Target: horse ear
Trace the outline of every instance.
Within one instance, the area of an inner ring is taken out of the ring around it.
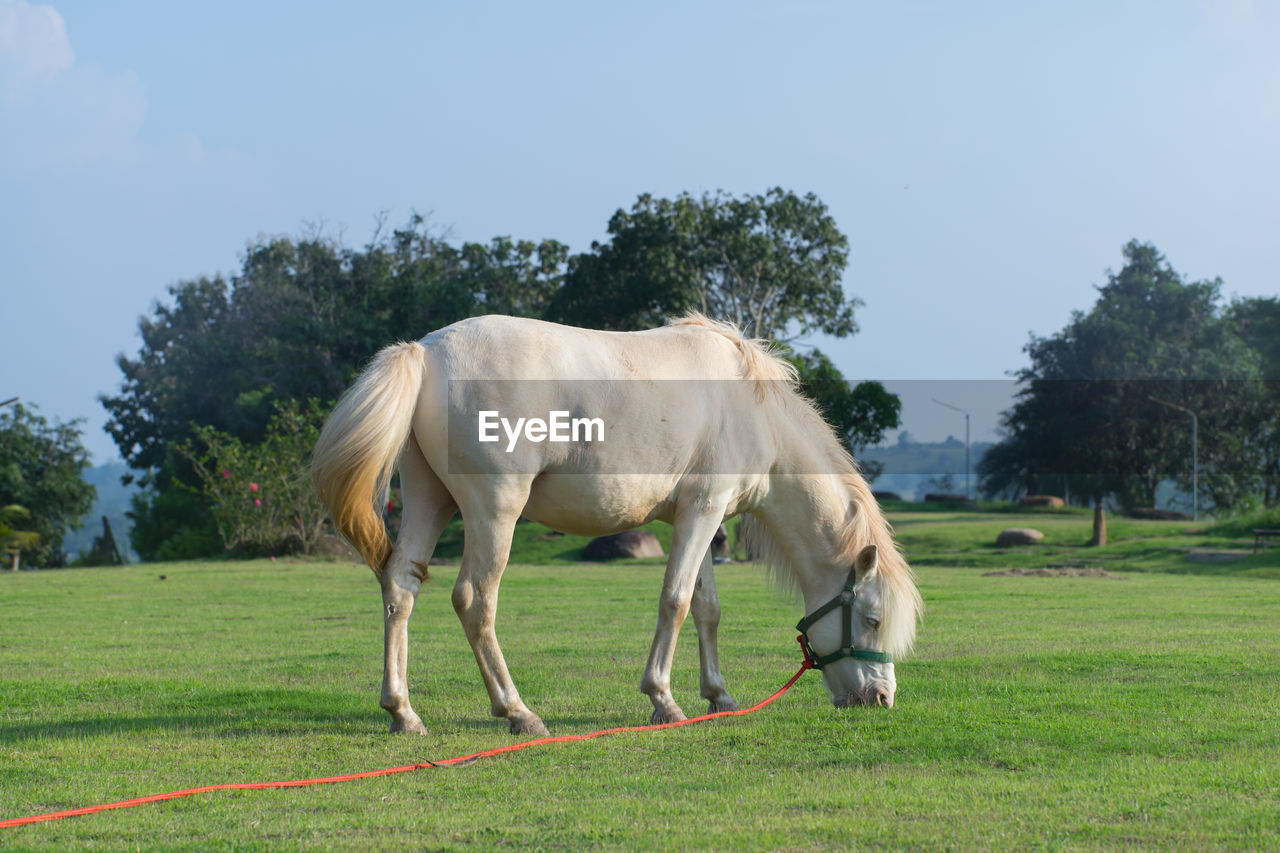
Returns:
[[[856,573],[856,577],[860,581],[871,575],[876,571],[878,563],[878,551],[876,545],[868,545],[861,550],[855,559],[854,566]]]

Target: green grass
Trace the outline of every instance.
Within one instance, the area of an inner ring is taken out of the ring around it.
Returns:
[[[806,674],[788,695],[757,715],[681,729],[544,747],[459,768],[289,791],[222,793],[1,831],[0,848],[360,849],[395,848],[827,849],[869,846],[896,849],[1252,849],[1280,847],[1280,631],[1280,588],[1262,563],[1203,567],[1233,574],[1186,574],[1182,553],[1140,542],[1201,541],[1161,522],[1113,522],[1111,572],[1139,565],[1120,579],[984,577],[987,540],[1009,523],[1041,525],[1058,557],[1073,554],[1088,519],[978,519],[934,514],[896,519],[928,606],[915,657],[898,664],[898,702],[892,711],[832,708],[816,674]],[[367,568],[279,560],[157,565],[0,575],[0,819],[212,783],[296,778],[368,770],[463,754],[518,740],[487,714],[487,696],[448,600],[455,567],[434,567],[411,625],[410,685],[428,737],[389,736],[377,698],[381,661],[380,598]],[[650,705],[637,689],[652,633],[661,564],[515,565],[504,581],[497,632],[523,697],[557,735],[646,722]],[[729,688],[743,704],[765,697],[796,670],[795,607],[778,599],[756,567],[729,564],[716,572],[725,612],[720,645]],[[698,712],[696,638],[688,623],[677,656],[673,690],[688,713]]]

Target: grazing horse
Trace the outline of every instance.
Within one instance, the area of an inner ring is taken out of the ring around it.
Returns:
[[[922,605],[909,568],[855,463],[809,400],[797,393],[794,368],[730,325],[694,314],[658,329],[625,333],[593,331],[507,316],[475,317],[380,352],[338,403],[322,431],[311,462],[314,482],[342,534],[360,551],[381,583],[385,614],[385,665],[380,704],[392,715],[391,731],[425,731],[406,691],[407,627],[430,556],[445,525],[460,511],[465,548],[451,599],[476,658],[495,716],[507,718],[513,733],[544,734],[545,724],[520,700],[495,636],[498,585],[507,564],[514,526],[522,515],[561,532],[594,536],[616,533],[659,518],[673,525],[671,548],[658,605],[657,628],[640,687],[653,703],[653,722],[685,719],[669,688],[677,632],[691,610],[700,642],[700,691],[713,711],[736,708],[720,673],[716,637],[720,613],[708,545],[722,520],[742,513],[748,545],[768,562],[779,585],[798,591],[805,605],[806,653],[823,663],[822,675],[836,705],[892,705],[896,686],[891,656],[909,651]],[[402,526],[393,549],[377,507],[398,464],[404,505]],[[600,420],[595,442],[555,440],[557,414],[565,437],[569,414],[588,425]],[[552,417],[535,426],[532,412]]]

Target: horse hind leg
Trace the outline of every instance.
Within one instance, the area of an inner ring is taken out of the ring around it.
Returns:
[[[384,671],[379,704],[391,714],[390,732],[425,732],[422,722],[410,704],[407,682],[408,645],[408,625],[422,581],[426,578],[428,562],[441,533],[456,511],[453,499],[427,464],[412,436],[401,458],[400,470],[404,512],[400,534],[380,576],[384,609]]]
[[[700,695],[709,701],[708,713],[736,710],[738,705],[727,690],[719,665],[717,632],[721,613],[721,609],[715,585],[711,553],[709,549],[704,557],[692,597],[691,610],[698,637],[700,665]]]
[[[514,527],[520,510],[464,513],[464,553],[461,568],[452,595],[452,602],[471,646],[490,698],[490,714],[507,719],[512,734],[547,735],[548,731],[541,719],[524,705],[510,675],[496,637],[495,624],[499,582],[507,564]]]

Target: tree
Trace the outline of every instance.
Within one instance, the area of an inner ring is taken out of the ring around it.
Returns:
[[[116,359],[125,379],[119,393],[100,398],[110,417],[106,426],[127,464],[141,472],[153,472],[164,464],[165,447],[188,439],[192,423],[211,426],[249,441],[260,441],[278,402],[337,399],[367,360],[389,341],[411,339],[474,314],[495,312],[537,317],[558,287],[567,249],[556,241],[531,242],[497,238],[489,244],[448,245],[416,216],[402,229],[355,252],[323,238],[273,239],[250,247],[236,277],[184,281],[169,288],[169,299],[139,321],[143,345],[136,356]]]
[[[1069,478],[1073,489],[1092,498],[1095,509],[1095,542],[1105,542],[1103,500],[1113,494],[1123,507],[1153,505],[1158,482],[1169,473],[1188,470],[1190,455],[1189,425],[1149,398],[1156,396],[1198,411],[1235,411],[1234,384],[1256,375],[1256,360],[1225,318],[1219,304],[1221,280],[1186,282],[1153,246],[1132,241],[1124,247],[1125,266],[1098,289],[1099,298],[1088,314],[1076,311],[1065,328],[1049,338],[1033,337],[1025,348],[1032,364],[1016,374],[1022,384],[1015,406],[1004,415],[1005,438],[979,464],[984,490],[993,492],[1019,485],[1027,488],[1046,475]],[[1227,429],[1208,441],[1224,441]]]
[[[1012,497],[1028,493],[1065,493],[1069,490],[1095,507],[1091,545],[1106,545],[1105,502],[1107,496],[1125,489],[1125,478],[1116,470],[1123,447],[1112,422],[1122,401],[1113,394],[1118,387],[1114,382],[1056,378],[1028,374],[1032,366],[1020,377],[1024,383],[1014,407],[1003,415],[1004,438],[984,454],[977,465],[982,490],[989,495],[1004,493]]]
[[[1232,302],[1227,317],[1242,338],[1257,353],[1262,378],[1257,383],[1241,384],[1237,391],[1242,401],[1241,431],[1245,440],[1233,450],[1236,457],[1253,468],[1257,476],[1257,487],[1266,506],[1280,505],[1280,297],[1239,299]]]
[[[474,300],[467,308],[467,314],[494,314],[538,318],[544,317],[550,303],[561,286],[568,253],[567,246],[551,239],[537,244],[527,240],[514,241],[509,237],[497,237],[488,244],[466,243],[452,257],[453,276],[457,279],[455,287],[471,295]]]
[[[478,313],[497,312],[537,316],[561,283],[568,248],[550,239],[537,243],[498,238],[487,244],[450,245],[417,215],[403,228],[375,238],[359,252],[319,236],[269,240],[250,247],[233,279],[203,278],[178,283],[139,325],[143,344],[136,356],[117,358],[124,380],[118,393],[100,398],[109,415],[107,427],[123,457],[148,488],[136,496],[131,514],[134,546],[145,559],[195,557],[220,548],[207,501],[198,490],[199,479],[189,460],[172,451],[192,437],[192,424],[208,427],[250,443],[262,442],[276,407],[290,401],[335,400],[377,350],[391,341],[417,338],[434,329]]]
[[[693,310],[733,323],[749,336],[788,342],[819,331],[842,338],[858,331],[853,314],[860,300],[845,297],[840,281],[848,258],[848,243],[821,201],[811,193],[803,197],[776,187],[764,194],[736,198],[720,192],[695,198],[685,193],[671,201],[642,194],[630,211],[617,210],[608,225],[610,240],[570,259],[564,285],[551,304],[551,318],[576,325],[621,330],[648,328]]]
[[[220,553],[223,549],[208,499],[194,486],[186,481],[196,479],[187,462],[171,447],[165,455],[165,460],[160,468],[148,472],[149,484],[132,495],[127,516],[131,523],[130,542],[133,549],[143,561],[162,561],[191,559]]]
[[[82,479],[82,472],[89,466],[88,455],[81,442],[79,421],[51,423],[31,409],[16,404],[0,412],[0,506],[19,506],[30,514],[21,527],[39,536],[38,542],[30,545],[28,561],[34,565],[43,567],[64,566],[66,557],[62,550],[63,537],[67,527],[78,528],[95,501],[96,490]]]

